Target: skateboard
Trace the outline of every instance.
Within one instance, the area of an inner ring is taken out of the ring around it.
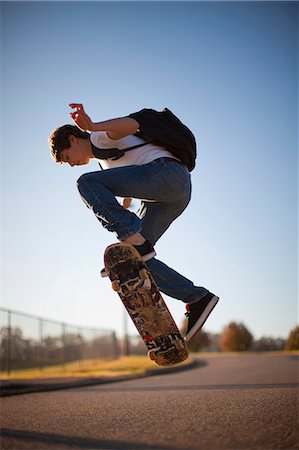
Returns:
[[[112,283],[112,289],[117,292],[126,309],[135,325],[147,348],[149,358],[161,366],[177,364],[187,359],[188,355],[186,343],[168,309],[153,278],[138,252],[132,245],[125,243],[117,243],[107,247],[104,254],[104,260],[105,268]]]

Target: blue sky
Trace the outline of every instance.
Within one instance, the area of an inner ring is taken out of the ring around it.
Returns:
[[[2,126],[3,270],[2,306],[81,325],[111,328],[122,333],[123,308],[107,281],[98,277],[104,248],[116,239],[102,228],[80,199],[76,189],[76,180],[84,172],[98,170],[95,162],[79,168],[56,166],[49,156],[47,140],[52,129],[69,121],[67,104],[71,102],[82,102],[90,116],[97,121],[128,114],[144,107],[159,109],[167,106],[193,130],[198,142],[198,159],[196,169],[192,172],[193,196],[189,207],[157,244],[158,257],[199,285],[203,285],[221,297],[221,301],[205,326],[206,331],[219,332],[231,320],[242,321],[257,338],[263,335],[286,336],[298,320],[297,243],[297,51],[298,5],[293,2],[2,2]],[[181,302],[165,298],[178,324],[183,320],[184,306]]]

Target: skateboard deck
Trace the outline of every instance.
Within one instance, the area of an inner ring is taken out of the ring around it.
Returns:
[[[162,366],[175,364],[184,361],[188,356],[188,352],[185,341],[180,332],[166,305],[156,284],[146,265],[137,251],[132,245],[124,243],[117,243],[107,247],[104,254],[104,260],[105,268],[112,283],[112,287],[118,294],[144,342],[148,350],[148,356],[158,364]]]

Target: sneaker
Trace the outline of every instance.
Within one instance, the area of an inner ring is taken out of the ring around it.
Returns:
[[[142,257],[142,260],[145,262],[155,257],[156,255],[155,249],[154,248],[151,243],[147,240],[141,245],[134,245],[135,249],[137,250]]]
[[[138,252],[142,257],[142,260],[145,262],[153,258],[157,255],[156,254],[155,250],[151,243],[147,240],[141,245],[133,245],[133,246]],[[108,273],[104,267],[100,272],[101,277],[108,277]]]
[[[202,327],[210,314],[216,305],[219,299],[218,297],[211,293],[209,293],[197,302],[192,304],[187,304],[186,307],[187,312],[185,314],[188,319],[188,325],[185,337],[186,341],[190,340]]]

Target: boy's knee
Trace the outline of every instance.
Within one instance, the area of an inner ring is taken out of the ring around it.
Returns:
[[[82,175],[78,178],[76,185],[77,183],[77,188],[81,197],[85,198],[87,196],[90,189],[91,181],[91,174],[87,173]]]
[[[98,173],[90,172],[91,173],[86,173],[80,176],[77,181],[77,188],[81,196],[86,197],[91,190],[94,191],[99,192],[101,189],[101,183],[100,178]]]
[[[78,179],[76,184],[77,186],[77,188],[80,194],[83,195],[83,189],[85,182],[85,174],[81,175]]]
[[[101,183],[102,178],[101,176],[101,172],[97,171],[98,172],[91,172],[81,175],[77,181],[77,185],[80,185],[86,183]]]
[[[81,175],[77,181],[77,186],[80,192],[80,188],[82,188],[85,184],[85,186],[88,185],[92,184],[94,177],[94,173],[86,173],[82,175]]]
[[[77,186],[80,191],[80,187],[84,184],[85,184],[87,176],[85,176],[89,174],[84,174],[80,176],[77,181]]]

